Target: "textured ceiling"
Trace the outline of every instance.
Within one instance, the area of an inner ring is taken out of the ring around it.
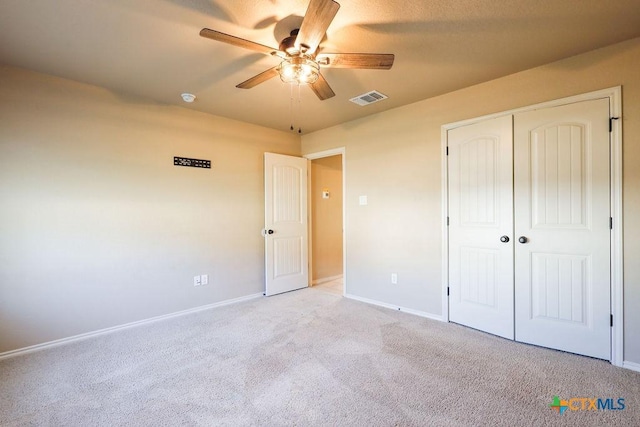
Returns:
[[[277,64],[276,58],[203,38],[198,35],[201,28],[206,27],[275,47],[283,36],[298,25],[306,10],[308,0],[0,0],[0,63],[16,66],[104,87],[119,95],[141,96],[159,103],[176,105],[286,131],[291,123],[290,88],[275,78],[249,90],[237,89],[235,85]],[[308,87],[300,90],[300,105],[294,108],[295,125],[307,132],[341,123],[632,38],[640,37],[640,0],[435,0],[429,1],[343,0],[320,48],[335,52],[394,53],[396,62],[390,71],[372,70],[323,69],[323,74],[337,95],[329,100],[319,101]],[[363,108],[350,102],[349,98],[376,89],[390,98]],[[179,96],[183,92],[195,93],[198,99],[192,104],[184,104]]]

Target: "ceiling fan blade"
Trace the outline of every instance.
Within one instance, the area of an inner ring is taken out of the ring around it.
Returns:
[[[254,87],[261,83],[262,83],[273,77],[278,76],[277,66],[265,71],[241,83],[236,86],[238,88],[245,89],[249,89]]]
[[[274,48],[254,42],[231,35],[206,28],[204,28],[199,32],[200,36],[232,45],[252,50],[269,55],[278,50]]]
[[[321,66],[336,68],[369,69],[390,69],[394,62],[394,54],[379,54],[357,53],[320,53],[316,59]]]
[[[318,80],[314,83],[310,85],[311,88],[316,95],[320,100],[325,100],[336,95],[331,88],[328,83],[320,73]]]
[[[303,46],[307,48],[307,52],[311,54],[315,51],[325,34],[327,29],[331,23],[340,7],[339,4],[332,0],[311,0],[298,33],[295,44],[298,47]]]

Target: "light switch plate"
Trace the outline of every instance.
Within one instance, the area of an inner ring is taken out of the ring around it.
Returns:
[[[368,199],[366,195],[363,195],[359,196],[359,205],[362,206],[367,205],[368,203]]]
[[[208,274],[205,274],[201,275],[201,285],[207,285],[208,283]]]

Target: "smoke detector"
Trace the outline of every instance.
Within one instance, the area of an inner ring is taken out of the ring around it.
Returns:
[[[190,93],[182,93],[181,96],[184,102],[191,103],[196,99],[196,96]]]

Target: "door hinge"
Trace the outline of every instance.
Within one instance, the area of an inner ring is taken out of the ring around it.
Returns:
[[[610,221],[609,223],[611,231],[613,228],[613,219],[614,218],[610,217]]]
[[[447,287],[447,296],[451,295],[450,294],[450,289],[451,288]]]
[[[610,327],[613,327],[613,314],[610,314]]]
[[[446,220],[446,224],[448,227],[450,223],[449,218],[448,216]]]
[[[446,150],[446,154],[448,157],[449,153],[449,148],[447,145]]]
[[[609,120],[609,132],[612,132],[613,126],[613,120],[617,120],[620,118],[618,117],[611,117]]]

